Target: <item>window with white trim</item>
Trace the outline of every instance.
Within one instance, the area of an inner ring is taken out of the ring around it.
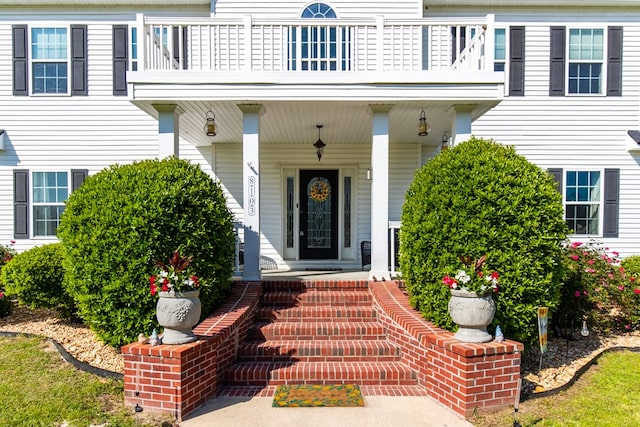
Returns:
[[[32,94],[67,94],[69,91],[68,79],[69,75],[69,33],[67,28],[32,27],[31,30],[31,56]]]
[[[32,201],[33,223],[33,237],[52,236],[56,236],[56,230],[59,225],[62,214],[65,208],[65,203],[70,192],[68,172],[34,172],[32,174]]]
[[[604,29],[569,29],[568,46],[568,93],[573,94],[601,94],[603,90],[604,52]]]
[[[336,24],[323,24],[318,20],[327,19],[337,19],[337,14],[329,5],[322,3],[313,3],[303,10],[300,17],[304,19],[314,20],[310,24],[293,27],[289,30],[288,61],[290,70],[317,71],[346,71],[352,69],[352,60],[354,49],[353,43],[354,37],[354,28]]]
[[[598,170],[596,171],[565,171],[565,214],[566,222],[570,229],[577,235],[600,235],[601,214],[602,210],[602,172]]]

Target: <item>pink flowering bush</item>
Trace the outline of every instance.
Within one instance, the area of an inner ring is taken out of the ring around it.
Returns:
[[[554,316],[554,325],[556,329],[568,330],[579,327],[584,319],[590,328],[603,332],[636,330],[640,325],[640,278],[628,273],[622,265],[619,254],[592,241],[588,243],[572,242],[565,247],[565,260],[566,273],[560,306]]]
[[[0,269],[10,261],[16,255],[16,251],[12,248],[16,241],[11,240],[10,245],[0,245]],[[11,310],[11,300],[4,292],[3,286],[0,282],[0,318],[5,317],[10,314]]]

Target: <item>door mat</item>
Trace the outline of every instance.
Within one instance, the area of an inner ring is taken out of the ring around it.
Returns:
[[[364,406],[364,401],[360,389],[358,385],[346,385],[340,384],[338,385],[281,385],[276,389],[272,406],[275,407],[353,407]]]

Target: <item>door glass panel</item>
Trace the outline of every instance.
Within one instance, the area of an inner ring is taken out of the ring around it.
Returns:
[[[286,248],[294,248],[294,176],[288,176],[286,183],[286,198],[287,202],[286,209]]]
[[[347,248],[351,247],[351,176],[345,176],[344,179],[344,219],[343,221],[344,225],[344,247]]]
[[[315,177],[309,181],[307,188],[307,210],[308,214],[307,221],[307,247],[312,248],[331,248],[331,223],[332,219],[331,214],[331,193],[332,189],[330,183],[326,178],[320,177]]]

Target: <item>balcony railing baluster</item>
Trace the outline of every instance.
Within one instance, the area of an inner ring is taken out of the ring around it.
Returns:
[[[267,20],[248,17],[238,20],[205,20],[185,19],[175,23],[169,18],[138,18],[138,25],[145,25],[141,58],[145,58],[138,70],[149,71],[182,70],[187,71],[249,71],[288,72],[311,71],[336,72],[406,71],[493,71],[493,16],[477,18],[449,22],[443,18],[426,18],[417,20],[375,19],[343,20],[334,19],[312,20]]]

